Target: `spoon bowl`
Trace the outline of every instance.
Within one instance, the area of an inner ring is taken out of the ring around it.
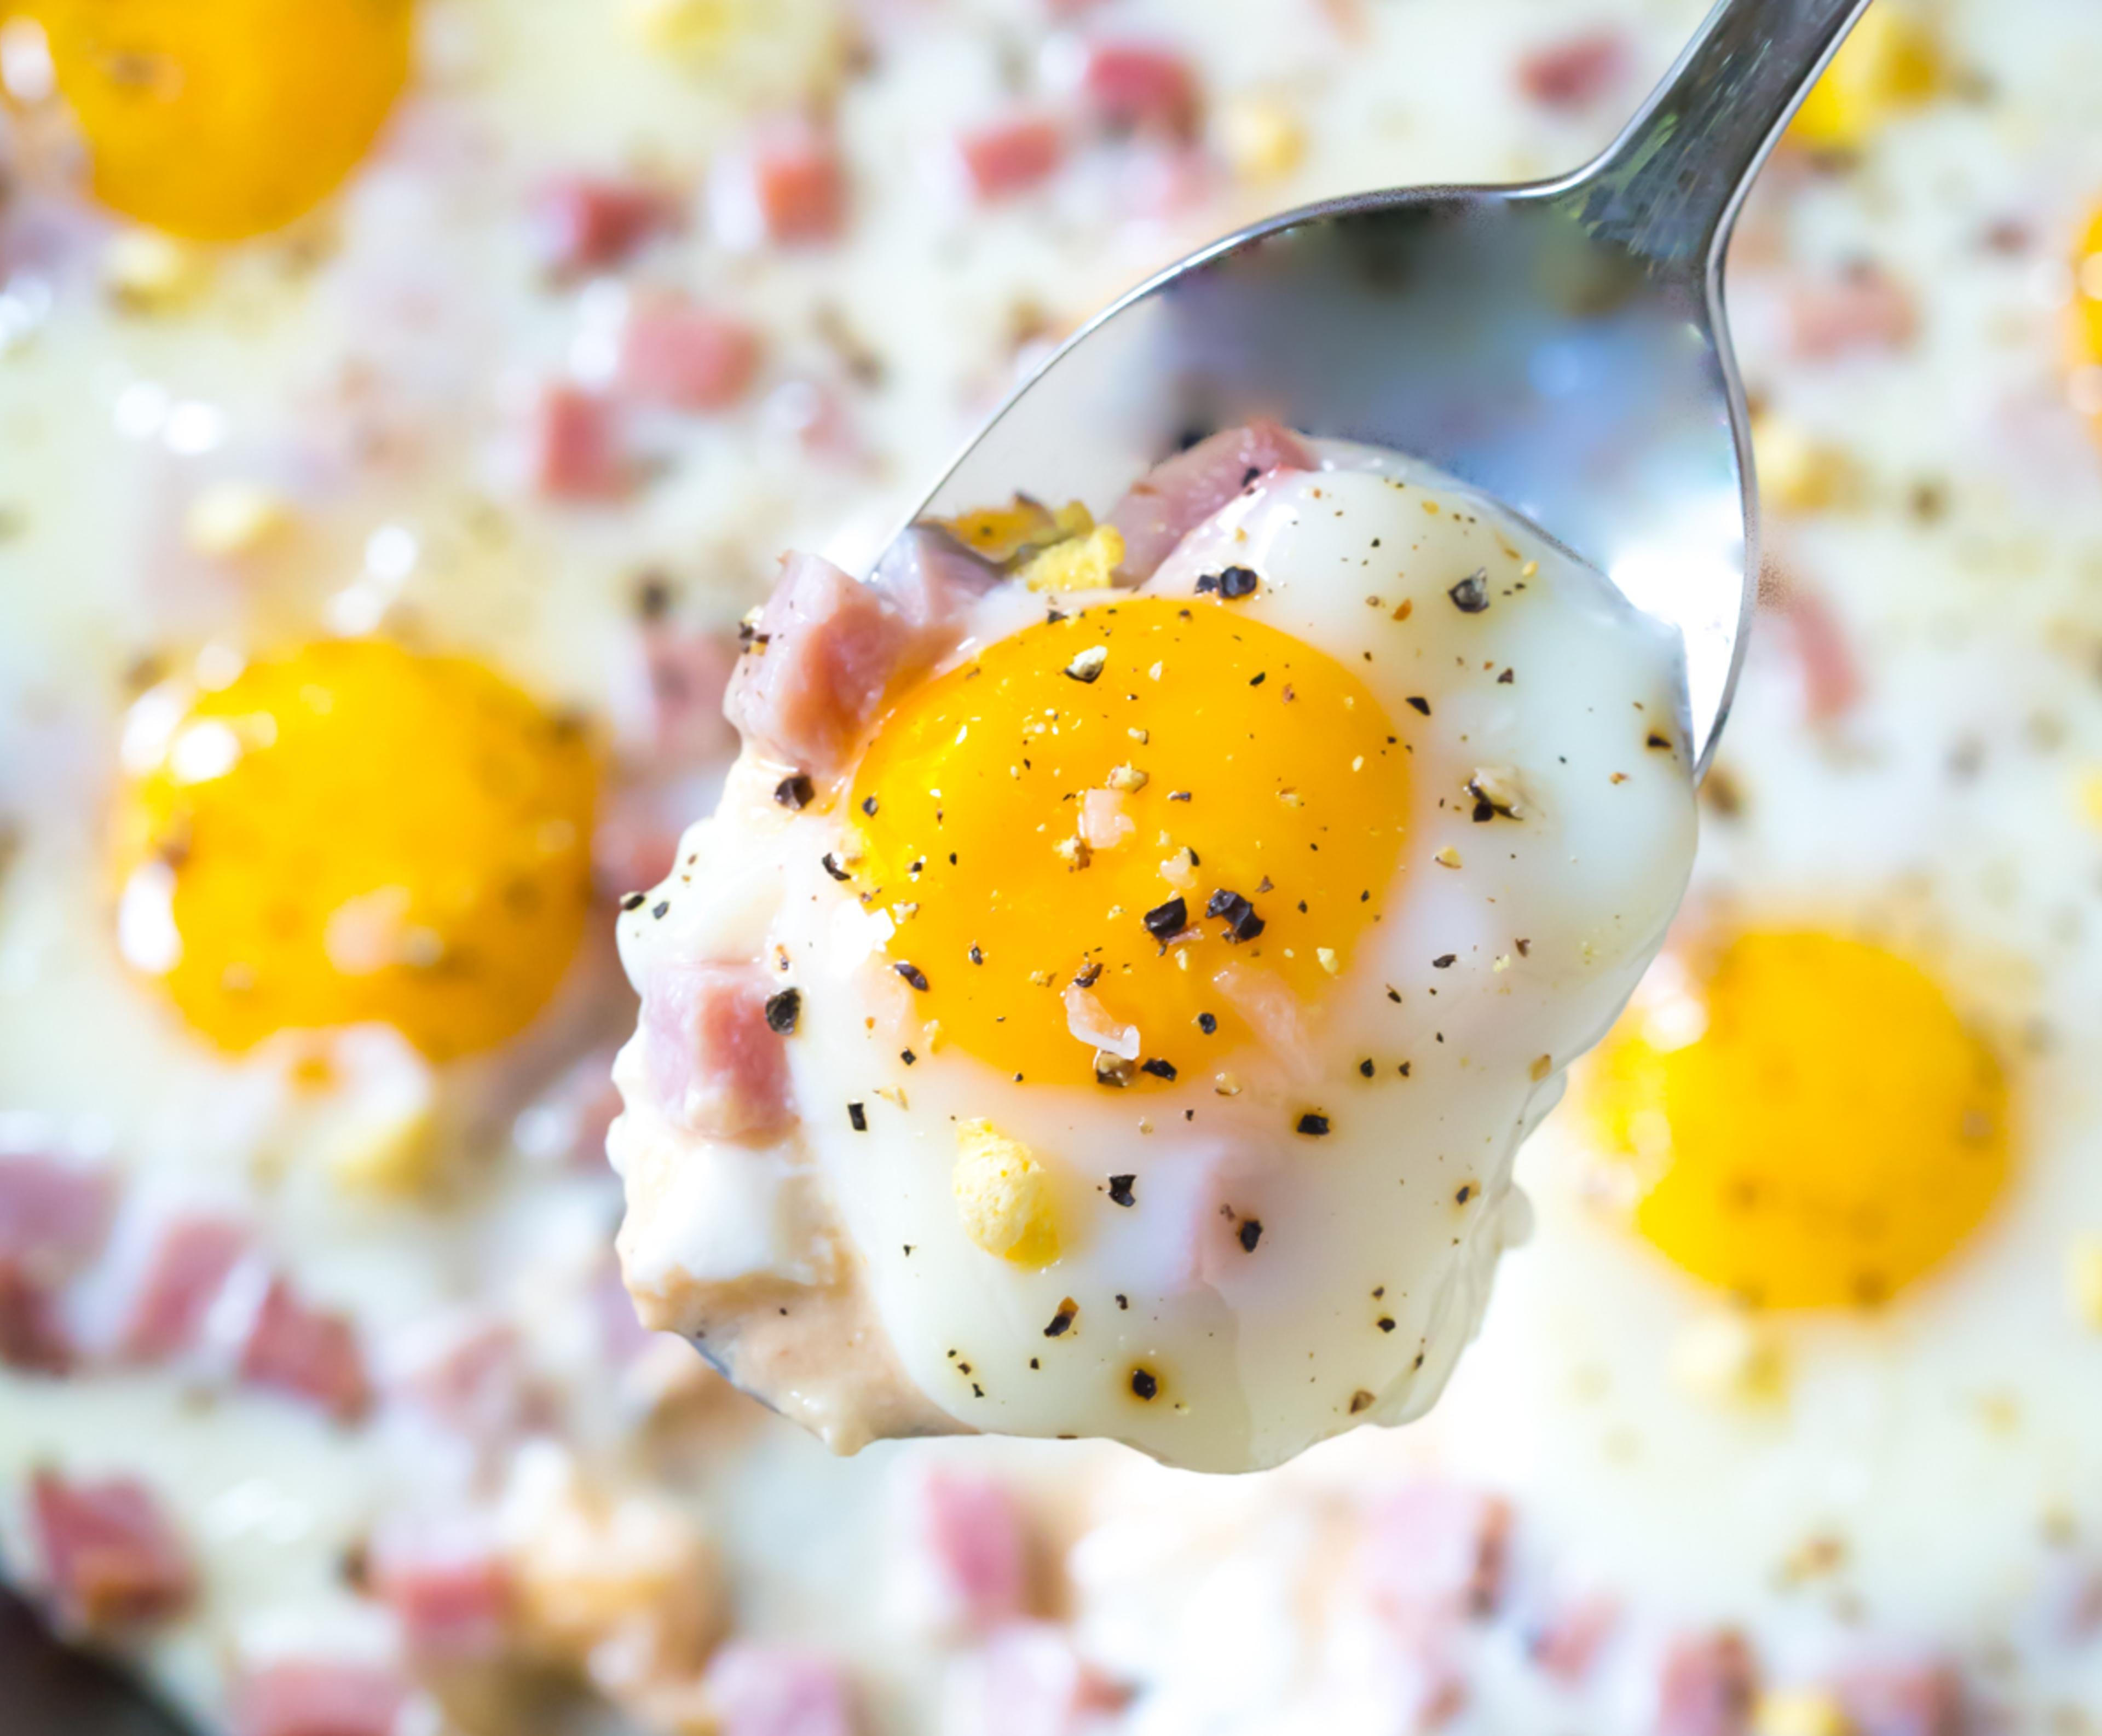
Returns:
[[[1133,477],[1189,440],[1261,414],[1308,434],[1394,448],[1432,464],[1514,508],[1611,579],[1633,604],[1679,627],[1685,646],[1691,738],[1704,770],[1730,704],[1758,572],[1756,502],[1744,399],[1728,339],[1720,267],[1742,194],[1782,127],[1868,0],[1723,0],[1636,117],[1599,158],[1559,180],[1510,187],[1419,189],[1351,196],[1286,212],[1209,246],[1138,286],[1077,332],[1002,408],[925,500],[915,519],[956,515],[1015,491],[1106,507]]]

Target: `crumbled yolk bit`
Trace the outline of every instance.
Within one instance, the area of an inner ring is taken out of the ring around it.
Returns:
[[[973,1119],[960,1126],[951,1187],[965,1235],[981,1250],[1021,1266],[1039,1267],[1049,1264],[1058,1257],[1059,1242],[1049,1175],[1027,1147],[997,1132],[988,1121]]]
[[[1688,1322],[1674,1337],[1670,1356],[1670,1370],[1676,1384],[1690,1396],[1719,1407],[1751,1408],[1776,1403],[1787,1394],[1788,1370],[1784,1348],[1769,1325],[1738,1312],[1704,1316]]]
[[[125,888],[119,932],[132,963],[159,981],[194,1029],[224,1049],[242,1051],[278,1030],[390,1023],[432,1060],[490,1048],[523,1028],[556,989],[579,946],[590,904],[590,841],[598,770],[585,734],[475,662],[415,654],[378,640],[326,641],[249,664],[228,683],[188,700],[161,689],[140,703],[153,730],[134,730],[118,821],[114,866]]]
[[[1809,1689],[1780,1689],[1762,1693],[1755,1704],[1751,1725],[1755,1736],[1854,1736],[1855,1726],[1838,1700],[1825,1690]]]
[[[1703,978],[1674,998],[1641,997],[1608,1044],[1590,1078],[1591,1108],[1605,1144],[1625,1164],[1635,1187],[1635,1228],[1683,1270],[1758,1307],[1871,1307],[1935,1269],[1970,1236],[2004,1187],[2010,1161],[2006,1084],[1993,1051],[1961,1023],[1936,983],[1912,963],[1878,947],[1821,933],[1749,931],[1732,939]]]
[[[175,236],[198,241],[234,241],[282,228],[331,193],[365,156],[410,74],[413,3],[406,0],[33,0],[24,10],[46,29],[55,76],[86,140],[95,195],[109,207]]]
[[[1768,412],[1753,417],[1751,431],[1762,499],[1781,511],[1808,514],[1856,504],[1865,490],[1860,468],[1844,450],[1815,437],[1797,424]]]
[[[1086,535],[1050,545],[1031,557],[1019,569],[1019,575],[1031,590],[1062,593],[1110,588],[1126,552],[1122,535],[1111,526],[1096,526]]]
[[[1872,8],[1862,17],[1799,108],[1787,136],[1812,150],[1839,151],[1860,149],[1890,118],[1931,100],[1946,82],[1942,56],[1935,36],[1918,17],[1887,4]]]
[[[1302,162],[1306,148],[1305,131],[1288,106],[1267,95],[1231,98],[1219,106],[1217,128],[1223,153],[1238,179],[1252,183],[1274,181],[1290,175]]]
[[[1084,504],[1075,500],[1055,510],[1027,496],[1017,494],[1007,507],[982,508],[938,522],[968,548],[997,564],[1005,565],[1054,544],[1084,535],[1094,528],[1093,518]]]
[[[1314,1006],[1331,994],[1368,927],[1393,907],[1408,795],[1406,744],[1358,676],[1323,652],[1216,597],[1137,597],[1092,605],[1009,635],[902,697],[863,758],[846,805],[861,853],[847,891],[880,908],[909,899],[920,908],[899,948],[930,980],[912,1004],[960,1049],[1031,1084],[1096,1085],[1093,1049],[1071,1030],[1064,989],[1078,979],[1113,1024],[1138,1028],[1142,1059],[1162,1061],[1192,1079],[1208,1073],[1251,1033],[1235,1007],[1251,997]],[[1066,851],[1085,797],[1120,782],[1122,813],[1152,846]],[[1171,1089],[1163,1074],[1139,1072],[1131,1090]]]
[[[2095,429],[2102,431],[2102,205],[2095,206],[2075,249],[2073,291],[2068,312],[2069,345],[2074,375],[2073,395],[2076,408],[2089,417]]]

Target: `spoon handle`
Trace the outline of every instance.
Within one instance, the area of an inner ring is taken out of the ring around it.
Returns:
[[[1718,264],[1744,192],[1787,121],[1869,0],[1721,0],[1643,107],[1603,154],[1576,176],[1568,192],[1588,229],[1660,266],[1693,273]]]

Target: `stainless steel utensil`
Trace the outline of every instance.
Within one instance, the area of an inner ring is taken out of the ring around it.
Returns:
[[[953,515],[1014,491],[1106,506],[1131,479],[1186,437],[1265,414],[1305,432],[1393,447],[1431,462],[1514,507],[1608,575],[1632,602],[1683,631],[1692,735],[1704,770],[1730,704],[1758,571],[1756,504],[1744,401],[1728,339],[1720,278],[1724,248],[1743,193],[1784,125],[1868,0],[1722,0],[1636,118],[1594,162],[1559,180],[1510,187],[1417,189],[1350,196],[1285,213],[1204,248],[1133,291],[1079,331],[996,415],[923,504],[919,517]]]

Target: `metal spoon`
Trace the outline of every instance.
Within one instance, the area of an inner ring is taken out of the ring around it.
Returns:
[[[1516,508],[1606,574],[1634,603],[1683,629],[1696,761],[1704,770],[1730,704],[1758,571],[1756,507],[1745,409],[1723,315],[1722,258],[1741,197],[1789,116],[1869,0],[1721,0],[1669,73],[1613,144],[1589,165],[1559,180],[1510,187],[1413,189],[1347,197],[1287,212],[1206,247],[1133,291],[1078,332],[1006,404],[933,491],[918,517],[955,515],[1014,491],[1103,504],[1185,438],[1264,414],[1306,433],[1389,446],[1431,462]]]

